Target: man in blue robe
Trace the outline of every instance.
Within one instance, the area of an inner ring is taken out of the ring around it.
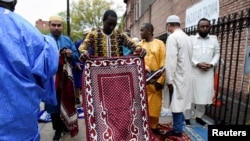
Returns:
[[[52,126],[55,131],[54,138],[53,136],[53,141],[59,141],[63,133],[70,133],[72,137],[78,134],[78,130],[77,115],[77,111],[75,107],[75,101],[74,86],[72,70],[72,65],[74,65],[78,59],[79,55],[77,50],[73,42],[69,37],[62,34],[63,26],[62,17],[58,16],[51,16],[49,19],[49,26],[50,32],[49,36],[51,36],[56,41],[59,52],[59,59],[58,70],[56,76],[56,83],[55,81],[57,100],[57,104],[56,106],[46,103],[45,104],[45,110],[51,114]]]
[[[43,35],[31,24],[20,16],[13,12],[14,11],[17,0],[0,0],[0,71],[1,69],[0,78],[1,78],[0,89],[0,141],[40,141],[39,125],[37,120],[37,116],[40,111],[40,101],[56,105],[54,78],[53,77],[57,71],[58,67],[58,57],[59,55],[56,43],[50,36]]]

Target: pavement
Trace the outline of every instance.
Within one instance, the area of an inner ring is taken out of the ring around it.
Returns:
[[[79,131],[78,135],[72,138],[71,139],[70,135],[64,135],[61,140],[62,141],[87,141],[86,136],[85,122],[83,118],[81,119],[79,119],[78,122],[79,127]],[[41,131],[40,129],[40,133],[41,139],[40,141],[51,141],[53,140],[54,132],[56,132],[52,129],[52,125],[51,122],[47,122],[49,123],[39,123]],[[169,123],[171,121],[172,117],[161,117],[161,123]]]
[[[86,133],[85,122],[84,118],[79,118],[81,119],[78,119],[79,132],[78,135],[72,138],[71,138],[69,134],[67,135],[62,136],[62,137],[61,141],[87,141],[86,137]],[[52,141],[55,131],[53,130],[51,122],[43,123],[42,121],[40,124],[39,122],[40,130],[40,134],[41,140],[39,141]],[[163,116],[165,117],[160,117],[160,123],[168,123],[172,121],[172,117],[170,116]],[[44,109],[44,105],[42,102],[40,105],[40,109],[42,110]]]
[[[78,135],[72,138],[71,138],[69,134],[67,135],[62,136],[62,137],[61,141],[87,141],[86,136],[85,122],[84,118],[79,118],[81,119],[78,119],[79,132]],[[52,128],[52,126],[51,122],[46,122],[48,123],[39,123],[40,129],[40,134],[41,140],[39,141],[52,141],[55,132]],[[168,123],[172,122],[172,118],[171,115],[166,115],[161,117],[160,118],[160,123]],[[41,110],[45,109],[44,108],[44,104],[42,102],[40,106]],[[212,123],[211,119],[207,118],[206,117],[208,123]]]

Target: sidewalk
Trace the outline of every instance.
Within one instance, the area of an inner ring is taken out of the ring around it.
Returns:
[[[53,139],[53,138],[55,131],[53,130],[51,122],[43,123],[42,121],[40,124],[39,122],[40,130],[40,136],[41,140],[39,141],[52,141]],[[62,141],[86,141],[86,135],[85,126],[85,122],[83,118],[79,119],[78,120],[79,131],[78,135],[73,138],[70,137],[70,135],[64,135],[61,140]],[[40,105],[40,109],[42,110],[44,109],[44,105],[42,102]]]
[[[61,140],[62,141],[86,141],[86,135],[85,122],[84,118],[80,118],[82,119],[78,119],[79,132],[78,135],[72,138],[71,139],[70,135],[64,135]],[[52,141],[55,132],[52,128],[52,126],[51,122],[47,122],[49,123],[39,123],[40,128],[40,132],[41,140],[39,141]],[[164,117],[160,117],[160,123],[168,123],[172,122],[172,117],[170,116],[162,116]],[[213,122],[212,120],[207,117],[204,117],[207,123],[212,124]],[[195,120],[192,119],[192,125],[196,126],[199,123],[195,123]],[[194,141],[199,140],[199,138],[195,138]],[[41,104],[41,109],[43,109],[43,104]],[[207,133],[203,133],[201,134],[205,134]]]
[[[78,119],[79,132],[78,135],[72,138],[71,139],[70,135],[64,135],[61,140],[62,141],[86,141],[86,137],[85,122],[84,118],[80,119]],[[51,122],[47,122],[49,123],[39,123],[40,128],[40,132],[41,140],[39,141],[52,141],[53,139],[54,133],[56,132],[52,129],[52,125]],[[160,119],[160,123],[168,123],[172,121],[172,117],[166,116],[165,117],[161,117]],[[43,104],[41,104],[41,109],[43,109]]]
[[[70,135],[65,135],[63,136],[61,141],[86,141],[86,136],[85,123],[84,119],[79,119],[78,122],[79,127],[79,131],[78,135],[73,138],[70,137]],[[54,134],[55,131],[52,129],[52,125],[50,121],[49,123],[40,123],[40,128],[41,140],[39,141],[52,141]],[[161,123],[167,123],[171,121],[172,119],[172,117],[162,117],[161,119]]]
[[[52,141],[53,139],[54,133],[56,132],[52,129],[52,125],[50,121],[49,123],[40,123],[40,130],[41,128],[40,132],[41,140],[39,141]],[[85,132],[86,134],[85,127],[85,123],[84,119],[79,119],[78,122],[79,127],[79,131],[78,135],[73,138],[70,137],[70,135],[65,135],[63,136],[61,141],[86,141],[86,137]]]

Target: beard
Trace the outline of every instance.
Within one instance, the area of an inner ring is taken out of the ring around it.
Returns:
[[[203,32],[199,31],[199,35],[203,38],[205,38],[208,34],[210,32]]]

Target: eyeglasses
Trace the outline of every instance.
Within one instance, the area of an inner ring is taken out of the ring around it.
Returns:
[[[51,24],[51,26],[55,27],[58,26],[56,27],[61,27],[63,25],[61,24]]]

